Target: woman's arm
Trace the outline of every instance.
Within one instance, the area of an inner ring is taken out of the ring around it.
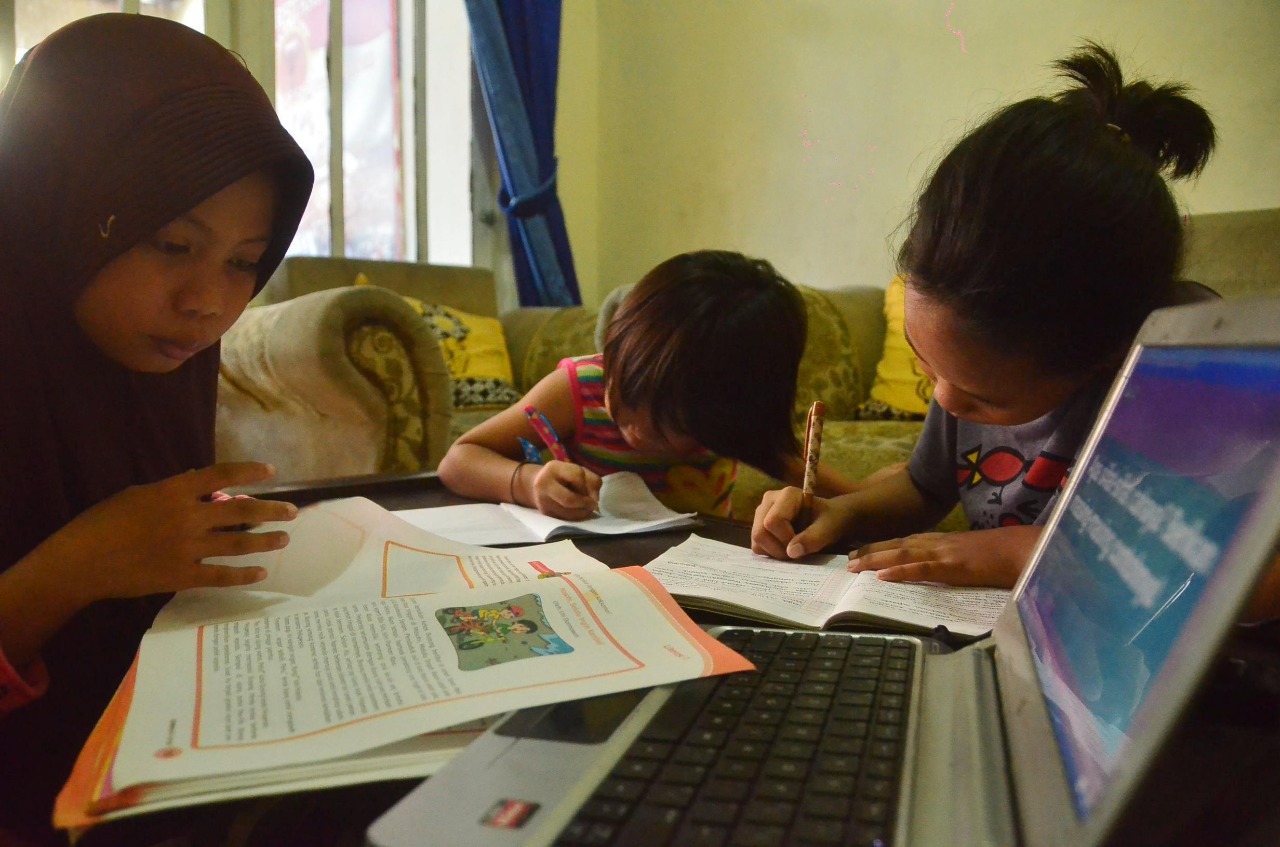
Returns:
[[[11,665],[21,669],[36,658],[41,647],[79,610],[98,600],[136,597],[191,588],[249,584],[265,577],[263,569],[203,564],[205,557],[241,555],[281,548],[288,544],[288,533],[239,531],[232,528],[293,519],[298,510],[290,503],[242,498],[211,501],[207,498],[220,489],[267,480],[275,473],[270,466],[257,463],[229,463],[182,474],[148,485],[131,487],[86,510],[0,574],[0,642]]]

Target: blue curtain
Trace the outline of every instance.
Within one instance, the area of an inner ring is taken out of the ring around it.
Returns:
[[[556,192],[556,163],[554,140],[561,6],[560,0],[465,0],[472,33],[473,53],[494,137],[502,180],[499,202],[507,216],[520,304],[565,306],[581,304],[562,208]]]

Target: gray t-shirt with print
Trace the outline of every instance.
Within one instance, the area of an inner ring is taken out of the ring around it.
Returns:
[[[922,432],[907,467],[912,480],[927,498],[953,506],[959,500],[971,530],[1017,525],[1043,524],[1078,452],[1093,425],[1110,383],[1101,379],[1080,389],[1059,407],[1036,420],[1016,426],[1000,426],[974,423],[956,418],[931,401]]]

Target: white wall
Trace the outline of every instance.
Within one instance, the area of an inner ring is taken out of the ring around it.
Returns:
[[[1088,36],[1116,48],[1127,74],[1186,81],[1215,118],[1222,141],[1200,181],[1175,189],[1191,213],[1280,206],[1280,139],[1274,130],[1280,105],[1280,4],[1273,0],[1122,0],[643,0],[565,0],[558,131],[562,196],[586,301],[591,304],[675,252],[708,247],[735,249],[770,259],[794,281],[825,288],[854,283],[883,285],[890,279],[898,228],[924,175],[955,139],[999,105],[1056,87],[1047,65]]]

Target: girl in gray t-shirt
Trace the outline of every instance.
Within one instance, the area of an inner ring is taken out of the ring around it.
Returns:
[[[798,526],[802,494],[795,487],[767,493],[755,515],[752,549],[779,558],[798,558],[842,539],[883,540],[860,547],[851,557],[850,570],[879,570],[881,578],[1011,587],[1029,558],[1044,520],[1132,340],[1151,310],[1213,292],[1176,281],[1183,236],[1178,208],[1165,180],[1199,174],[1214,147],[1215,130],[1205,110],[1185,96],[1185,85],[1126,82],[1112,53],[1087,41],[1055,66],[1071,84],[1055,96],[1030,98],[1008,105],[961,139],[939,164],[920,194],[898,264],[906,281],[904,331],[934,389],[925,428],[908,464],[879,472],[850,494],[814,501],[808,525]],[[926,533],[959,502],[971,530],[967,532]]]

